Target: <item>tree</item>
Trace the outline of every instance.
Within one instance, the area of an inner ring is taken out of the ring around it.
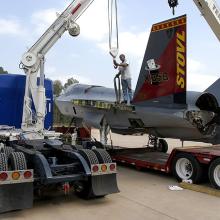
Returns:
[[[61,114],[61,113],[55,103],[54,102],[53,113],[53,125],[54,127],[69,126],[70,122],[72,119],[72,117],[66,116]],[[55,97],[58,97],[61,93],[63,89],[68,87],[70,85],[74,83],[77,83],[78,81],[72,78],[69,78],[63,87],[61,80],[57,80],[53,81],[53,92]]]
[[[54,102],[53,115],[53,126],[56,127],[65,126],[69,126],[69,124],[72,119],[72,117],[66,116],[61,114],[61,113],[55,103]],[[79,81],[73,78],[69,78],[63,87],[61,80],[57,80],[53,81],[53,92],[55,97],[57,97],[61,94],[62,90],[67,88],[69,86],[75,83],[79,83]]]
[[[0,67],[0,74],[7,74],[9,73],[2,68],[4,67]]]
[[[79,81],[73,78],[69,78],[65,84],[64,85],[65,90],[68,86],[69,86],[75,83],[79,83]]]
[[[60,80],[57,80],[53,81],[53,90],[54,94],[56,97],[60,95],[63,89],[63,86],[61,81]]]

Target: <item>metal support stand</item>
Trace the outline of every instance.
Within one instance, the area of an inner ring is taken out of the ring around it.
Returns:
[[[182,140],[181,139],[182,147],[184,147],[184,141]]]

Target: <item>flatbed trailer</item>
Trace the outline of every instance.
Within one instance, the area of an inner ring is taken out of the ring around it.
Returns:
[[[112,158],[116,162],[134,166],[138,169],[145,168],[160,171],[165,173],[169,173],[174,175],[178,181],[187,180],[192,180],[193,183],[200,183],[204,178],[208,176],[210,182],[213,187],[220,189],[220,145],[207,146],[185,147],[174,148],[170,154],[161,152],[158,152],[151,148],[147,147],[140,148],[108,147],[108,151]]]

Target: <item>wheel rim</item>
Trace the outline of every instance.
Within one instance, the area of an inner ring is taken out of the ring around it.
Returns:
[[[213,174],[213,178],[214,178],[216,184],[220,187],[220,165],[217,165],[214,170]]]
[[[179,177],[184,180],[189,179],[192,177],[193,171],[193,166],[191,162],[186,158],[181,158],[177,160],[176,165],[176,172]]]

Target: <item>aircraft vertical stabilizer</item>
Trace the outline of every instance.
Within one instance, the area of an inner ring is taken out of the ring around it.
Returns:
[[[144,57],[139,77],[134,95],[133,103],[138,104],[142,104],[149,103],[149,100],[155,101],[156,100],[162,104],[186,104],[186,34],[186,15],[184,15],[179,17],[164,21],[153,25],[151,31],[146,51]]]

